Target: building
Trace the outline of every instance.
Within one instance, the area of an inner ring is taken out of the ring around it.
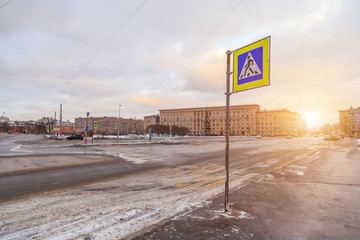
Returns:
[[[360,107],[356,108],[349,108],[351,109],[341,110],[339,112],[339,120],[340,118],[339,129],[340,135],[344,136],[359,137],[360,135]]]
[[[230,106],[230,135],[250,135],[252,136],[260,134],[266,136],[302,135],[304,132],[304,120],[300,114],[285,109],[277,110],[260,110],[260,106],[256,104],[249,105],[238,105]],[[205,125],[210,127],[210,135],[223,135],[225,132],[226,124],[225,120],[226,114],[226,109],[225,105],[220,107],[206,107],[194,108],[172,109],[160,110],[160,124],[165,125],[174,125],[189,128],[192,135],[204,135],[205,131]],[[208,120],[206,120],[206,115]]]
[[[75,124],[68,121],[64,122],[62,122],[61,127],[61,133],[66,135],[73,134],[75,131]],[[55,125],[55,129],[54,130],[56,134],[60,134],[60,121],[57,121]]]
[[[295,112],[292,112],[286,109],[280,109],[278,110],[259,110],[257,113],[257,134],[268,136],[284,136],[288,135],[297,136],[304,135],[306,127],[305,122],[301,115]]]
[[[9,122],[10,120],[8,117],[4,116],[0,116],[0,121],[4,121]]]
[[[118,117],[108,117],[98,117],[82,118],[80,117],[75,119],[75,132],[81,133],[85,131],[85,127],[87,124],[89,130],[93,131],[98,134],[107,135],[115,135],[118,131],[117,127],[118,121]],[[136,119],[128,119],[120,118],[119,121],[120,128],[119,129],[119,135],[136,134],[143,134],[144,130],[144,121]]]
[[[160,110],[160,123],[164,125],[174,125],[182,127],[186,127],[190,129],[190,133],[194,135],[203,135],[205,131],[205,117],[207,113],[211,128],[210,133],[213,135],[223,135],[225,132],[225,125],[226,109],[225,105],[220,107],[208,107],[192,108],[176,109]],[[252,132],[255,136],[256,120],[256,112],[260,109],[260,105],[236,105],[230,107],[230,133],[233,135],[250,135]]]
[[[146,130],[148,126],[153,125],[159,124],[160,121],[159,116],[160,115],[152,115],[150,116],[145,116],[144,119],[144,131]]]
[[[0,133],[4,133],[27,134],[32,134],[39,133],[38,123],[34,121],[6,121],[0,120]]]

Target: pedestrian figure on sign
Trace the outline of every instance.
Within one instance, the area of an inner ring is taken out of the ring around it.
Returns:
[[[245,59],[241,60],[241,62],[244,61],[243,63],[242,70],[241,69],[239,80],[241,79],[250,77],[261,74],[261,70],[262,71],[257,64],[256,59],[254,59],[250,52]]]
[[[247,62],[245,66],[245,70],[244,75],[247,76],[245,75],[249,76],[251,74],[246,72],[249,70],[250,70],[253,75],[254,73],[254,72],[251,67],[254,63],[254,61],[250,58],[250,54],[247,58]],[[255,71],[255,74],[257,74],[257,71]]]

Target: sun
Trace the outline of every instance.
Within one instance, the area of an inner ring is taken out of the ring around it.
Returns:
[[[318,126],[319,124],[319,115],[316,113],[312,112],[308,112],[308,113],[303,114],[304,119],[305,117],[306,123],[308,128],[312,128]]]

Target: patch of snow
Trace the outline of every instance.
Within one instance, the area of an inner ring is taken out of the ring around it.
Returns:
[[[297,170],[293,172],[295,173],[295,174],[299,176],[303,176],[304,174],[304,172],[302,171]]]
[[[152,157],[148,157],[135,154],[130,154],[120,153],[115,154],[115,155],[128,161],[137,164],[142,164],[147,162],[152,159],[150,158]]]
[[[291,167],[301,169],[305,169],[308,167],[304,166],[295,165]]]
[[[188,209],[188,206],[184,205],[186,204],[182,204],[180,205],[176,208],[176,212],[183,212]]]
[[[11,151],[17,151],[23,146],[21,144],[11,149]]]
[[[250,214],[247,213],[243,211],[240,211],[240,215],[236,218],[238,219],[251,218]]]
[[[274,176],[271,174],[266,174],[265,177],[267,179],[274,179]]]
[[[214,212],[216,215],[211,219],[216,219],[222,216],[229,219],[244,219],[246,218],[251,219],[252,217],[252,216],[244,211],[236,212],[238,211],[232,211],[232,209],[229,209],[229,212],[226,213],[222,210],[215,210]]]

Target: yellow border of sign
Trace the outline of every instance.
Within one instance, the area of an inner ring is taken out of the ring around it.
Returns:
[[[256,88],[270,85],[270,40],[271,36],[269,36],[265,38],[253,43],[239,49],[233,51],[233,92],[245,91],[248,90]],[[237,82],[238,69],[237,68],[238,64],[237,60],[238,56],[239,55],[257,48],[262,46],[263,48],[263,79],[243,84],[238,85]]]

